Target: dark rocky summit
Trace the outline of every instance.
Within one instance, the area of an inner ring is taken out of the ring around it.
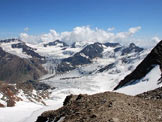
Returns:
[[[122,51],[122,55],[129,54],[131,52],[138,52],[136,53],[143,51],[144,49],[137,46],[133,43],[129,43],[131,44],[126,48],[125,47]]]
[[[59,72],[64,72],[69,71],[75,69],[78,65],[82,65],[91,63],[92,62],[91,60],[97,57],[102,57],[102,55],[103,47],[101,43],[93,43],[95,44],[91,44],[87,46],[79,52],[68,58],[62,60],[61,64],[58,65],[57,70]]]
[[[108,47],[113,47],[120,46],[120,44],[118,43],[113,43],[107,42],[103,44]]]
[[[18,43],[16,44],[12,44],[12,48],[21,48],[23,52],[24,52],[28,55],[33,57],[32,58],[44,59],[45,58],[34,51],[35,50],[37,50],[28,46],[24,43]]]
[[[47,43],[48,44],[44,44],[44,47],[51,46],[55,46],[59,44],[62,46],[60,47],[65,47],[69,45],[64,42],[59,40],[55,40],[55,41]]]
[[[160,41],[152,50],[141,63],[137,66],[135,70],[124,78],[114,89],[115,90],[116,90],[123,86],[127,84],[133,83],[137,80],[141,79],[142,78],[148,73],[157,65],[161,66],[160,67],[161,70],[162,64],[162,41]],[[134,47],[133,44],[132,46]]]
[[[115,48],[114,51],[115,52],[119,52],[120,50],[121,54],[121,55],[125,55],[133,52],[138,53],[139,53],[145,49],[142,48],[137,46],[133,43],[130,43],[128,47],[124,47],[120,46],[120,45]]]
[[[149,100],[145,100],[145,99],[133,96],[129,96],[122,94],[111,92],[104,92],[106,93],[101,93],[93,95],[80,95],[76,96],[72,95],[69,96],[65,99],[64,106],[57,110],[48,111],[43,113],[38,117],[36,122],[88,122],[143,122],[161,122],[162,120],[162,113],[161,115],[162,107],[162,101],[158,101],[154,100],[155,101]]]

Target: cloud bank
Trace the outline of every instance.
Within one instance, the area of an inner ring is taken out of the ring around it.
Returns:
[[[108,42],[118,42],[118,41],[122,42],[123,40],[128,38],[132,36],[142,28],[140,26],[131,28],[126,32],[122,32],[114,33],[110,31],[112,31],[116,28],[113,27],[106,30],[101,29],[97,28],[93,29],[88,26],[83,26],[81,27],[76,27],[71,31],[67,31],[59,33],[55,31],[57,30],[51,29],[49,32],[49,33],[38,35],[30,35],[26,33],[21,33],[19,37],[20,37],[21,40],[31,43],[44,42],[48,42],[53,41],[57,39],[61,40],[69,44],[71,44],[75,42],[80,42],[84,41],[91,42],[103,42],[101,43]]]
[[[142,46],[146,43],[138,40],[140,40],[141,39],[136,39],[133,37],[140,29],[141,31],[141,26],[133,27],[128,29],[128,31],[124,32],[116,32],[118,33],[112,32],[115,28],[113,27],[106,30],[101,29],[97,28],[93,29],[88,26],[82,26],[80,27],[76,27],[71,31],[67,31],[59,33],[56,30],[52,29],[47,33],[39,35],[30,35],[26,33],[21,33],[19,37],[20,39],[29,43],[41,43],[39,42],[45,43],[57,40],[58,39],[63,41],[70,45],[71,44],[75,42],[95,42],[99,42],[103,43],[108,42],[118,42],[122,44],[128,44],[132,42],[136,43],[137,45]],[[154,43],[160,42],[158,41],[161,40],[157,37],[153,37],[153,38],[149,40],[151,41]]]

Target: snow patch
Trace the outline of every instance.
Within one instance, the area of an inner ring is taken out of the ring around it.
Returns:
[[[116,91],[122,93],[129,95],[135,95],[145,92],[152,90],[153,90],[162,86],[162,84],[158,84],[158,80],[159,80],[161,76],[161,72],[159,66],[157,66],[153,68],[145,77],[140,80],[136,81],[136,83],[134,83],[134,84],[123,87]]]

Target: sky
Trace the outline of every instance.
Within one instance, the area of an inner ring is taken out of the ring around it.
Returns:
[[[158,38],[162,38],[162,15],[161,17],[162,9],[162,0],[0,0],[0,38],[10,37],[14,36],[18,36],[23,33],[27,33],[29,35],[37,35],[48,34],[52,31],[49,30],[54,30],[58,33],[65,32],[72,32],[77,26],[82,28],[87,26],[91,29],[95,31],[96,28],[106,31],[113,31],[115,34],[121,32],[128,32],[130,28],[140,27],[139,31],[133,36],[139,39]]]

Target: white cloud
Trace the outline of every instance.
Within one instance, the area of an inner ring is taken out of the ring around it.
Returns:
[[[140,26],[136,27],[130,28],[128,32],[120,32],[116,34],[116,38],[119,39],[124,39],[129,37],[133,35],[141,29],[141,27]]]
[[[126,32],[121,32],[115,33],[108,31],[109,30],[113,30],[114,28],[109,29],[107,31],[102,29],[97,28],[93,29],[88,26],[83,26],[79,27],[75,27],[72,31],[67,31],[59,33],[54,30],[53,29],[48,32],[50,33],[34,36],[36,35],[29,35],[26,33],[21,33],[20,35],[20,39],[21,39],[28,42],[32,43],[40,42],[40,40],[47,43],[48,42],[53,41],[57,39],[61,40],[69,44],[72,44],[74,42],[80,42],[84,41],[91,42],[122,42],[127,39],[129,38],[141,29],[141,27],[140,26],[131,28]]]
[[[30,31],[29,30],[29,27],[25,27],[24,30],[26,32]]]
[[[156,43],[160,42],[160,41],[159,37],[156,36],[152,38],[152,41]]]
[[[40,35],[40,39],[44,42],[48,42],[53,41],[59,39],[61,39],[58,33],[54,30],[50,30],[50,32],[49,33]]]
[[[129,34],[133,34],[140,30],[141,28],[141,26],[137,26],[139,27],[134,27],[129,29]]]
[[[113,27],[109,28],[108,27],[107,31],[112,31],[116,29]]]
[[[40,36],[30,35],[29,35],[26,33],[20,33],[19,38],[24,41],[30,43],[35,44],[41,42],[41,40]]]

